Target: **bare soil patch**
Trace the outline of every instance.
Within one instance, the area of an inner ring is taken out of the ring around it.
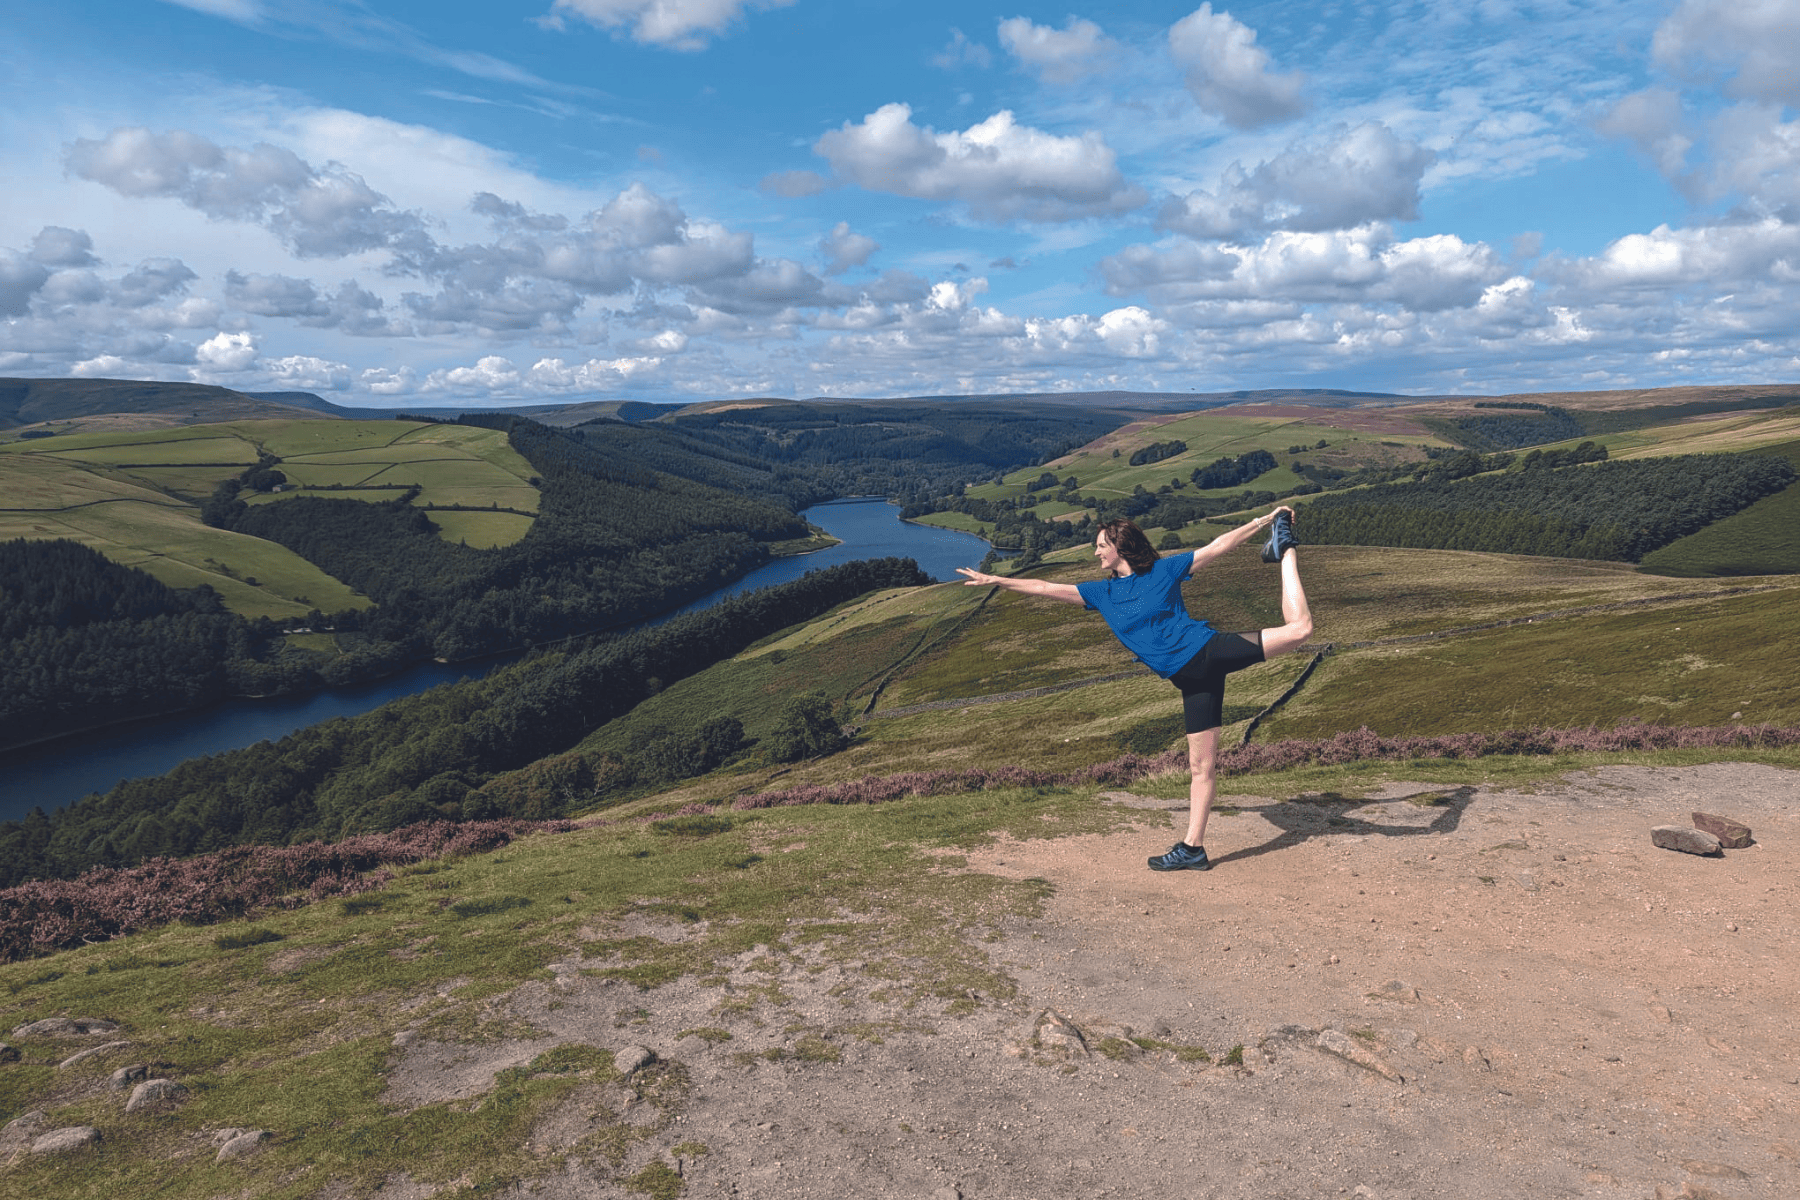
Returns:
[[[1171,802],[1111,793],[1144,815],[1137,829],[1106,836],[1002,842],[944,866],[1054,883],[1044,918],[1008,922],[989,952],[1017,982],[1017,994],[893,1004],[879,979],[800,935],[725,964],[719,976],[646,990],[585,974],[578,958],[510,997],[511,1014],[540,1032],[529,1040],[454,1046],[417,1041],[397,1053],[389,1098],[404,1106],[478,1094],[498,1071],[565,1042],[648,1049],[681,1079],[681,1104],[662,1106],[615,1162],[584,1150],[583,1129],[630,1118],[634,1094],[622,1083],[574,1099],[543,1128],[544,1154],[567,1155],[518,1196],[628,1196],[619,1182],[655,1159],[680,1166],[688,1196],[1057,1197],[1121,1196],[1467,1198],[1536,1196],[1785,1198],[1800,1194],[1800,1064],[1791,1030],[1800,974],[1800,911],[1795,895],[1800,773],[1747,763],[1686,768],[1606,767],[1530,791],[1394,784],[1372,800],[1228,795],[1209,832],[1212,872],[1154,874],[1144,864],[1177,834]],[[1653,848],[1650,826],[1686,822],[1695,808],[1735,818],[1755,829],[1756,845],[1707,859]],[[1061,1048],[1039,1021],[1051,1008],[1080,1030],[1087,1044]]]

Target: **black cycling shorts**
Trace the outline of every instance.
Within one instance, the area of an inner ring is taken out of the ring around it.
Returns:
[[[1218,631],[1195,656],[1169,679],[1183,694],[1186,733],[1193,734],[1221,727],[1223,723],[1223,688],[1226,675],[1265,661],[1260,632],[1243,634]]]

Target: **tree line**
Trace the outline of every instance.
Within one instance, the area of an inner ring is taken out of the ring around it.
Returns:
[[[19,745],[74,728],[214,701],[228,694],[235,682],[231,664],[252,657],[275,630],[268,622],[248,622],[228,612],[212,588],[173,589],[141,570],[116,564],[89,547],[70,540],[34,541],[19,539],[0,543],[0,745]]]
[[[1796,469],[1781,457],[1751,453],[1696,455],[1554,467],[1553,451],[1521,460],[1506,471],[1460,479],[1433,479],[1325,494],[1307,504],[1303,534],[1309,542],[1469,550],[1629,561],[1698,530],[1792,484]]]
[[[855,562],[810,573],[791,583],[729,597],[706,610],[636,631],[533,657],[490,674],[394,701],[359,717],[332,719],[272,742],[189,760],[161,777],[128,781],[49,816],[36,809],[24,820],[0,825],[0,887],[35,878],[67,878],[93,865],[123,866],[157,855],[181,856],[238,844],[285,844],[389,830],[424,819],[472,820],[498,816],[557,817],[576,796],[541,790],[523,792],[483,787],[496,776],[562,753],[597,726],[623,714],[657,690],[732,655],[770,634],[878,588],[920,586],[930,581],[910,559]],[[730,729],[704,730],[704,736],[732,753]]]

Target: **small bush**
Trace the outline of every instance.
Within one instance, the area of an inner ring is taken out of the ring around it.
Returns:
[[[346,898],[340,902],[340,912],[345,916],[356,916],[380,910],[385,905],[385,898],[370,893]]]
[[[732,821],[727,818],[708,814],[690,814],[672,817],[652,822],[650,828],[654,834],[666,836],[703,837],[729,832],[733,827]]]
[[[220,934],[214,938],[214,943],[217,948],[224,950],[233,950],[283,940],[285,935],[264,927],[252,927],[241,932]]]
[[[529,898],[510,895],[496,896],[460,901],[449,906],[451,912],[461,919],[495,914],[517,908],[526,907],[533,903]]]

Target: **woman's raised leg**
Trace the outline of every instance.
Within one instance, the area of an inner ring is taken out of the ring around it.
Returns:
[[[1283,626],[1261,630],[1262,645],[1265,659],[1292,652],[1300,648],[1312,635],[1313,626],[1307,599],[1300,579],[1297,561],[1297,550],[1291,547],[1283,553],[1280,565],[1281,579],[1281,606],[1284,622]]]

